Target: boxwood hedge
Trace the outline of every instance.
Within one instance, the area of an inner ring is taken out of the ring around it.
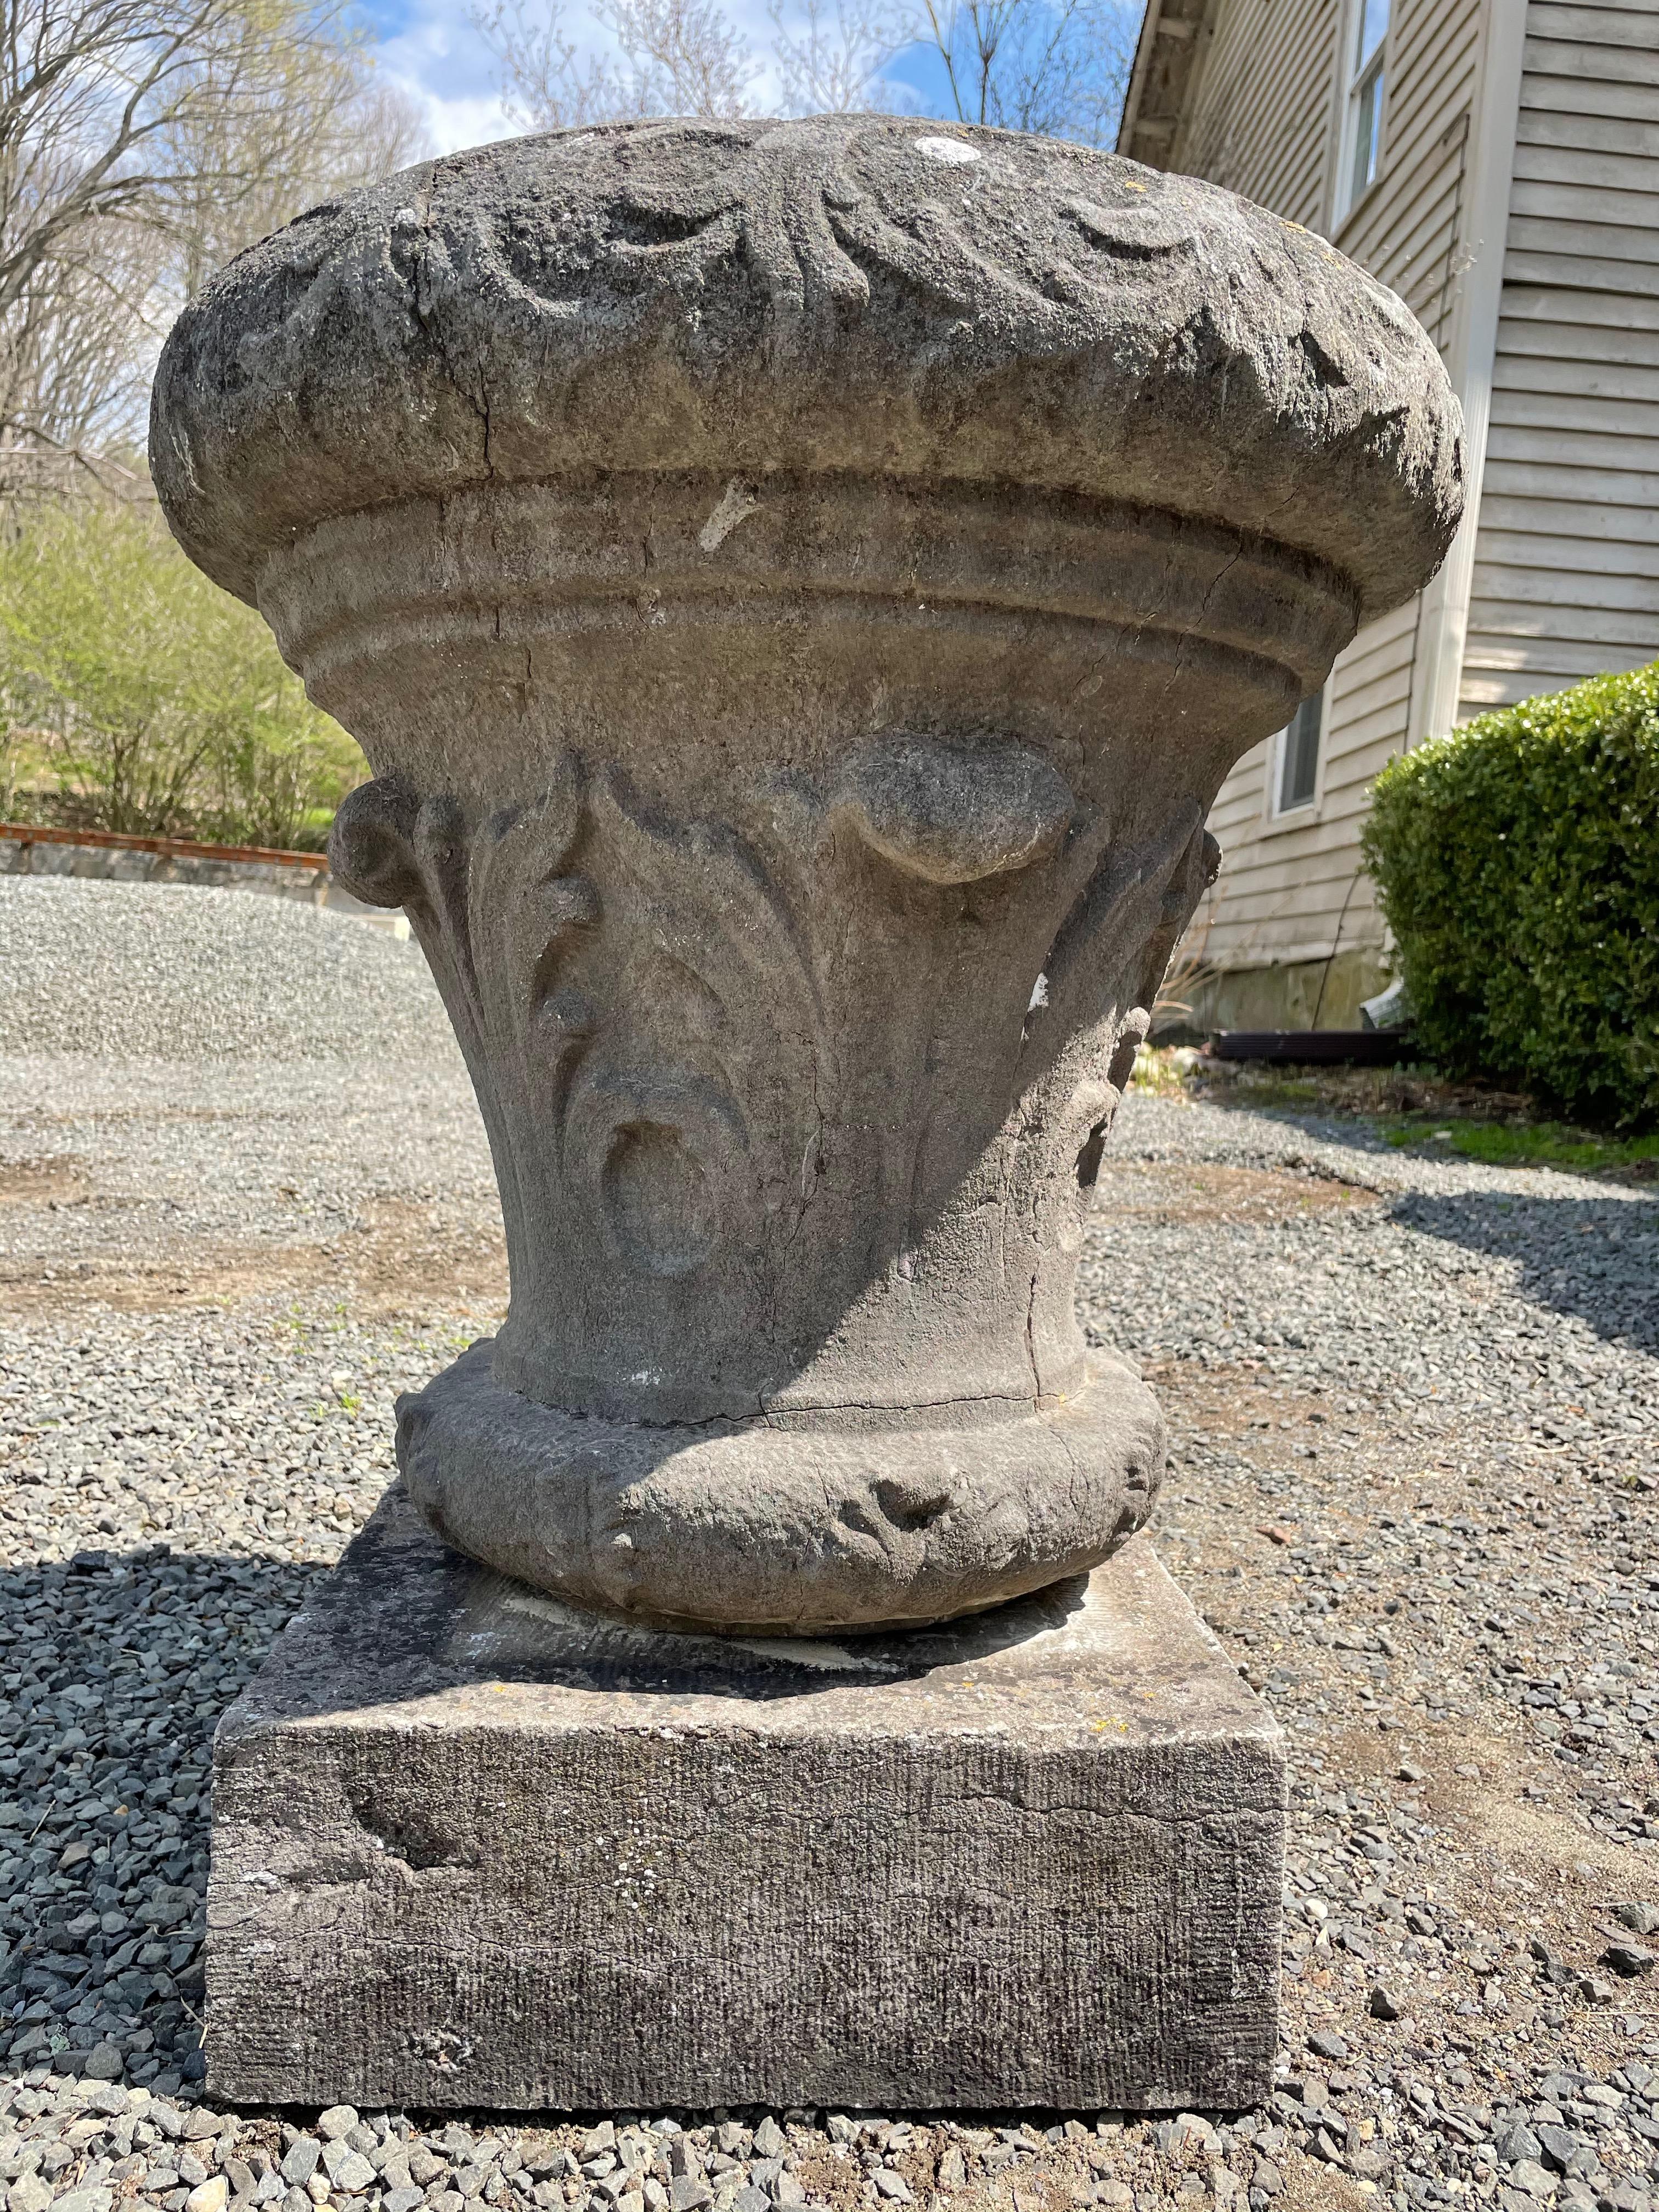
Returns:
[[[1488,714],[1393,761],[1378,778],[1363,845],[1414,1006],[1423,1052],[1452,1072],[1523,1084],[1581,1118],[1640,1125],[1659,1121],[1659,663]]]

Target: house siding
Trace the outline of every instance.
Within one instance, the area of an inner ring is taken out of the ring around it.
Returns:
[[[1224,854],[1222,873],[1195,927],[1204,960],[1233,969],[1310,962],[1379,947],[1383,935],[1370,881],[1359,869],[1358,839],[1375,775],[1407,743],[1419,619],[1415,601],[1364,629],[1336,662],[1328,687],[1319,793],[1315,807],[1285,822],[1272,819],[1267,787],[1270,746],[1255,746],[1230,775],[1210,818]],[[1444,351],[1456,316],[1468,157],[1483,21],[1481,0],[1397,0],[1387,59],[1389,88],[1380,181],[1334,236],[1339,247],[1401,295]],[[1346,17],[1334,0],[1233,0],[1221,8],[1185,125],[1174,142],[1170,166],[1204,174],[1316,229],[1326,229],[1335,177],[1332,134],[1339,113],[1336,40]]]
[[[1208,42],[1186,118],[1172,143],[1166,167],[1220,184],[1311,228],[1318,226],[1324,204],[1328,95],[1334,64],[1338,0],[1228,0],[1211,20]]]
[[[1460,701],[1464,714],[1562,687],[1591,673],[1638,665],[1659,654],[1659,558],[1651,522],[1659,503],[1659,9],[1529,0],[1488,444]]]

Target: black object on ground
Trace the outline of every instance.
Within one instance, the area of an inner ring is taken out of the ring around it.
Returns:
[[[1206,1048],[1211,1056],[1224,1060],[1301,1064],[1342,1064],[1392,1066],[1410,1060],[1413,1055],[1412,1035],[1408,1030],[1326,1030],[1282,1031],[1221,1031],[1212,1037]]]

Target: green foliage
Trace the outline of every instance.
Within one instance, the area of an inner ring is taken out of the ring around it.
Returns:
[[[1629,1124],[1659,1119],[1659,664],[1489,714],[1392,762],[1378,779],[1363,843],[1417,1015],[1419,1048],[1445,1069],[1527,1085],[1579,1117]]]
[[[23,770],[9,777],[20,815],[127,833],[188,836],[216,842],[315,848],[324,839],[334,807],[365,772],[356,744],[310,701],[280,658],[264,621],[197,572],[153,514],[100,503],[39,509],[0,552],[0,699]]]

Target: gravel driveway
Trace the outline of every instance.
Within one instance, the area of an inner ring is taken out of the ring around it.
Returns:
[[[1658,2199],[1659,1557],[1659,1209],[1650,1188],[1398,1153],[1353,1121],[1329,1124],[1132,1094],[1109,1150],[1083,1276],[1086,1325],[1141,1359],[1170,1413],[1173,1452],[1154,1540],[1290,1733],[1294,1774],[1281,2087],[1261,2112],[1125,2124],[1121,2116],[597,2115],[551,2129],[380,2113],[228,2113],[202,2097],[197,2041],[209,1751],[214,1721],[389,1479],[391,1399],[491,1324],[505,1294],[498,1220],[479,1122],[417,951],[347,918],[234,891],[0,879],[0,2136],[3,2212],[108,2212],[119,2199],[186,2212],[224,2207],[592,2207],[594,2212],[761,2212],[774,2203],[985,2208],[1481,2205],[1650,2210]]]

